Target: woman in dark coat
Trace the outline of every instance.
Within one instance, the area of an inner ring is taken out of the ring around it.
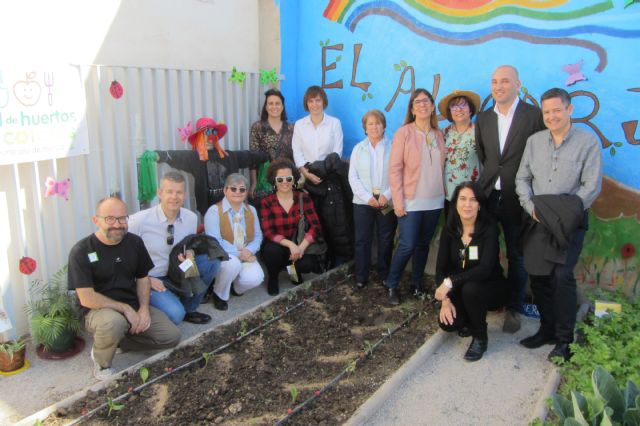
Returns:
[[[488,342],[486,316],[489,309],[495,309],[505,304],[508,296],[508,288],[498,257],[499,251],[497,226],[486,210],[486,200],[482,191],[477,184],[469,181],[461,183],[454,191],[450,210],[446,225],[442,230],[436,267],[436,283],[440,283],[435,293],[436,299],[442,301],[439,318],[439,326],[446,331],[458,331],[461,337],[472,336],[472,341],[464,356],[465,360],[476,361],[482,358]]]

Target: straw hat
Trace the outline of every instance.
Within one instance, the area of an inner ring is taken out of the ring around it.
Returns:
[[[472,91],[460,90],[457,89],[452,92],[440,100],[438,104],[438,108],[442,116],[446,118],[447,116],[447,107],[451,99],[464,96],[472,103],[474,104],[476,112],[479,112],[480,106],[480,99],[479,95]]]

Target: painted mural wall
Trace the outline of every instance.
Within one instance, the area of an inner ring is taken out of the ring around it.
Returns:
[[[307,1],[281,0],[282,82],[290,117],[296,119],[303,116],[302,96],[309,85],[318,84],[326,89],[329,99],[328,113],[341,119],[345,138],[345,157],[349,157],[352,147],[364,137],[360,122],[362,115],[371,108],[384,110],[387,120],[387,133],[390,137],[402,123],[409,95],[414,88],[423,87],[431,91],[437,101],[455,89],[473,90],[480,95],[485,109],[491,107],[490,82],[492,71],[501,64],[511,64],[519,70],[522,84],[521,98],[536,105],[542,93],[552,87],[564,87],[572,96],[574,124],[596,133],[601,143],[605,174],[602,193],[592,208],[590,226],[577,277],[588,286],[621,289],[636,296],[640,291],[640,225],[640,130],[637,123],[640,118],[640,7],[639,0],[382,0],[378,1],[322,0]],[[441,128],[447,121],[441,117]]]

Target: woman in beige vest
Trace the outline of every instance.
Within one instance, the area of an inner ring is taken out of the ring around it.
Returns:
[[[226,178],[224,188],[224,199],[211,206],[205,214],[204,221],[206,234],[215,237],[229,256],[229,260],[223,261],[215,281],[213,294],[215,307],[220,310],[226,310],[230,293],[240,295],[247,291],[260,285],[265,277],[261,267],[256,258],[256,254],[259,250],[263,238],[259,219],[255,208],[245,203],[247,197],[248,181],[242,174],[234,173]]]

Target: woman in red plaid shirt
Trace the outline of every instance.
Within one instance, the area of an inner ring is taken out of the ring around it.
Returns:
[[[261,254],[268,271],[268,291],[270,295],[277,295],[279,291],[278,276],[280,271],[293,262],[300,280],[296,284],[302,282],[301,274],[311,272],[321,272],[321,265],[317,256],[304,253],[307,247],[321,235],[321,226],[312,201],[306,193],[302,192],[302,199],[304,215],[310,226],[301,243],[297,244],[293,241],[300,217],[300,191],[293,189],[299,178],[299,172],[291,160],[284,158],[280,158],[271,163],[267,171],[267,179],[275,186],[275,192],[262,199],[260,212],[264,241]]]

